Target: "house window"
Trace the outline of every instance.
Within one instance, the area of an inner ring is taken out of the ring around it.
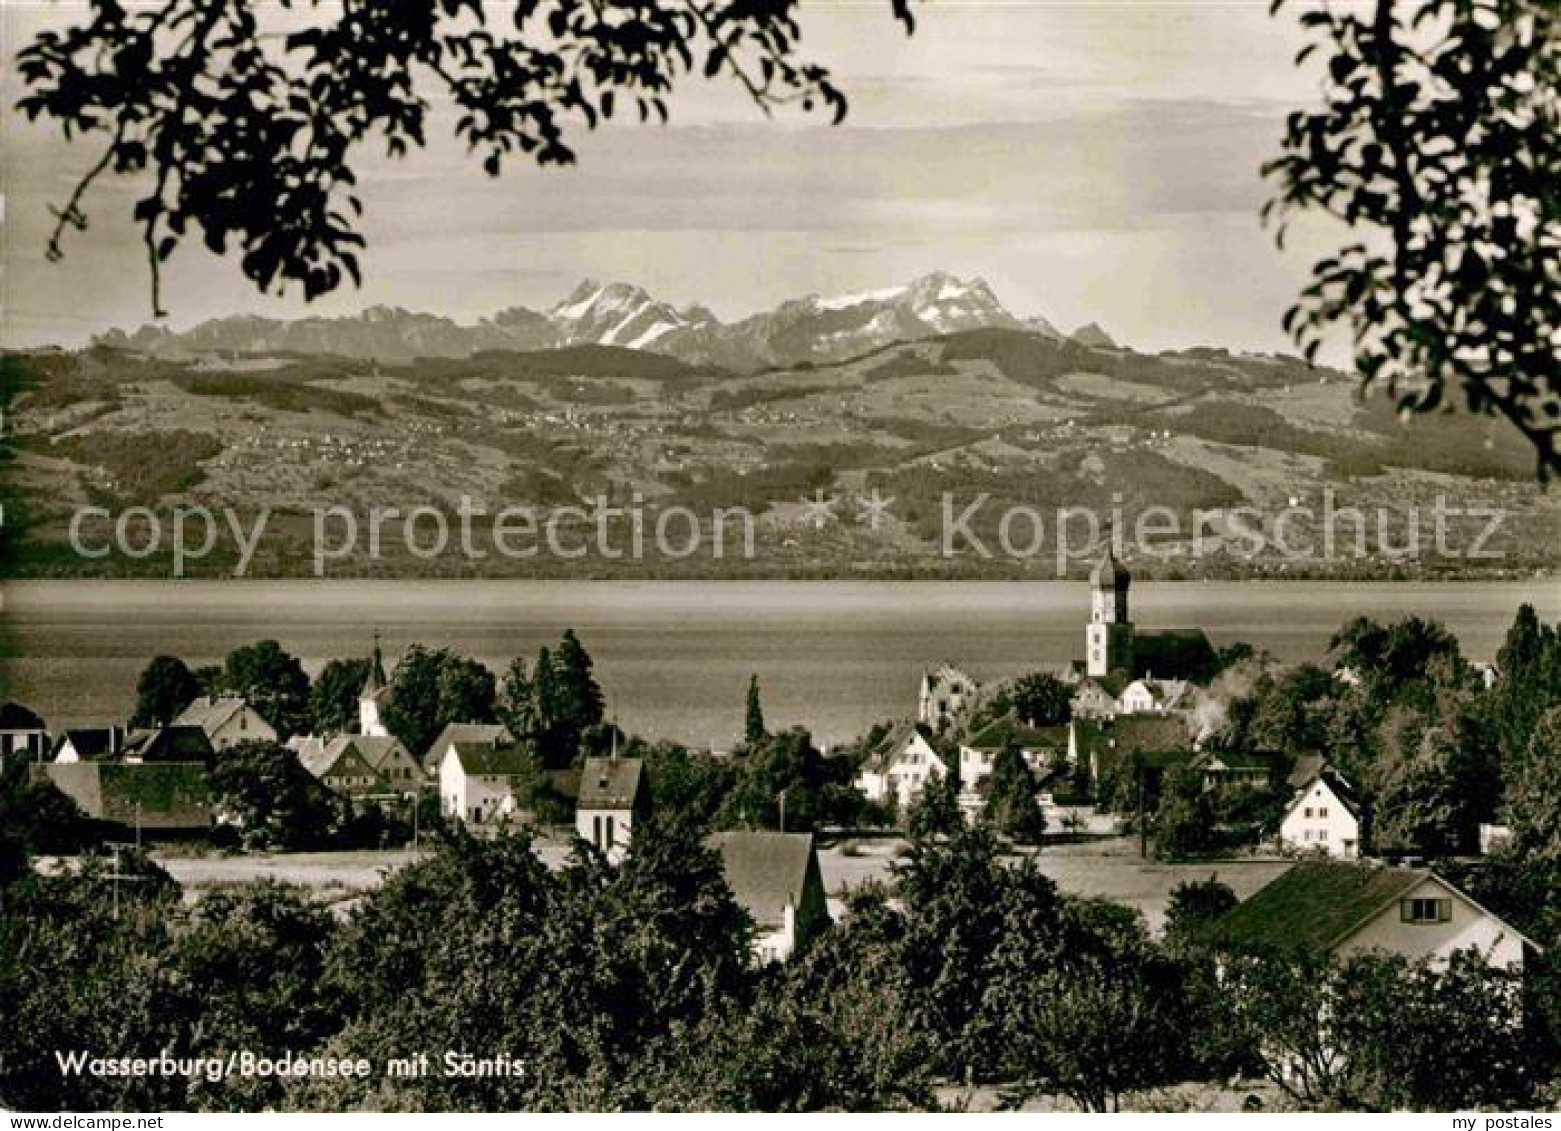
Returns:
[[[1401,900],[1401,918],[1403,922],[1425,924],[1447,922],[1452,918],[1452,900],[1448,898],[1434,898],[1419,897]]]
[[[1304,811],[1304,817],[1309,819],[1313,817],[1314,811],[1312,807],[1306,807]]]
[[[605,819],[605,831],[606,841],[603,846],[605,850],[613,847],[615,843],[615,822],[614,817],[609,815]]]
[[[1328,814],[1328,811],[1326,807],[1320,807],[1317,812],[1318,817],[1323,818],[1327,818]]]

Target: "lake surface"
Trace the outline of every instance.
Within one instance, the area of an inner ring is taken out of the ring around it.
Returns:
[[[824,742],[847,741],[878,720],[912,714],[922,669],[947,659],[986,680],[1081,656],[1089,592],[1081,582],[664,582],[61,581],[8,583],[1,590],[7,694],[30,704],[56,728],[125,718],[140,669],[155,653],[176,653],[193,666],[217,662],[236,645],[273,637],[302,659],[312,675],[331,657],[368,654],[377,627],[390,660],[411,643],[453,647],[501,671],[516,654],[529,658],[572,626],[592,655],[613,709],[626,730],[698,744],[730,745],[741,729],[749,673],[758,674],[770,727],[805,724]],[[1528,582],[1424,583],[1239,582],[1134,584],[1132,618],[1143,627],[1203,626],[1217,646],[1242,639],[1289,660],[1320,659],[1335,628],[1357,613],[1389,620],[1415,614],[1439,619],[1457,634],[1471,659],[1493,659],[1519,604],[1528,600],[1549,623],[1561,620],[1561,585],[1549,579]]]

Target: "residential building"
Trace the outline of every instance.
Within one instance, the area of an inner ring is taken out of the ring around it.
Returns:
[[[1098,792],[1105,780],[1141,771],[1156,779],[1170,766],[1190,762],[1195,754],[1195,745],[1187,721],[1178,714],[1157,714],[1115,716],[1109,719],[1074,719],[1070,725],[1068,759],[1070,763],[1087,768],[1089,780]]]
[[[1012,714],[989,723],[959,746],[960,805],[969,813],[980,807],[984,794],[983,784],[992,772],[998,756],[1010,745],[1016,746],[1040,785],[1042,780],[1051,781],[1053,770],[1066,766],[1070,731],[1069,726],[1030,727]],[[1052,799],[1049,795],[1038,799],[1048,805]]]
[[[1271,751],[1205,751],[1193,761],[1203,775],[1205,785],[1209,790],[1222,791],[1262,788],[1273,784],[1280,755]]]
[[[209,764],[214,752],[214,747],[206,731],[197,725],[177,725],[134,730],[129,733],[118,755],[118,760],[130,763],[177,762]]]
[[[442,810],[447,815],[471,824],[481,824],[516,816],[519,810],[518,798],[526,781],[534,771],[534,760],[528,752],[517,746],[498,746],[481,742],[455,742],[447,747],[440,763],[438,776]]]
[[[516,744],[516,740],[505,726],[498,724],[464,723],[451,723],[446,725],[424,753],[423,768],[427,776],[437,776],[446,755],[455,744],[485,744],[492,747],[511,746]]]
[[[1143,677],[1130,681],[1118,696],[1116,702],[1116,712],[1120,714],[1163,713],[1184,708],[1190,697],[1191,684],[1186,680],[1157,679],[1152,677]]]
[[[1344,780],[1324,767],[1315,772],[1296,792],[1280,823],[1279,839],[1282,849],[1349,860],[1358,857],[1361,851],[1361,812],[1352,792]]]
[[[648,815],[650,802],[649,788],[642,759],[611,757],[587,757],[581,770],[576,808],[576,834],[592,844],[614,863],[620,861],[630,844],[634,825]]]
[[[909,806],[929,781],[946,776],[951,768],[934,743],[932,730],[923,724],[902,723],[890,733],[864,763],[855,783],[869,801],[896,806],[902,811]]]
[[[1494,967],[1521,971],[1529,952],[1538,950],[1528,938],[1432,870],[1361,863],[1301,861],[1215,922],[1212,932],[1216,941],[1232,950],[1265,950],[1303,948],[1344,957],[1369,952],[1387,952],[1409,960],[1443,964],[1459,950],[1474,950]]]
[[[114,725],[99,727],[67,728],[57,737],[52,755],[52,761],[63,764],[117,759],[127,736],[124,728]]]
[[[8,700],[0,703],[0,767],[14,760],[25,762],[42,761],[49,753],[49,736],[44,720],[23,704]]]
[[[798,833],[734,831],[714,834],[705,842],[719,854],[725,879],[738,904],[748,912],[755,929],[751,950],[756,964],[785,961],[830,924],[826,896],[812,834]]]
[[[418,792],[424,779],[423,771],[398,739],[387,735],[340,734],[328,740],[313,736],[296,736],[286,744],[295,751],[304,768],[335,792],[351,797],[413,795]]]
[[[211,697],[202,696],[193,701],[174,721],[174,725],[199,727],[206,733],[214,750],[220,751],[246,741],[276,742],[277,732],[244,698],[231,696]]]

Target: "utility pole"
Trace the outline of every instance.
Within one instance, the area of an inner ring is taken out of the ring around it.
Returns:
[[[121,868],[121,849],[128,846],[115,842],[112,846],[114,851],[112,869],[104,878],[111,883],[112,895],[112,912],[114,920],[118,921],[120,914],[119,884],[127,882],[134,883],[147,882],[148,877],[124,873]]]
[[[784,833],[786,829],[786,806],[787,790],[783,788],[779,794],[779,831]]]

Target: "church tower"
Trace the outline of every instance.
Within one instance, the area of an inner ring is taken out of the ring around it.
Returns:
[[[1131,581],[1129,571],[1116,560],[1109,547],[1091,574],[1091,618],[1086,630],[1086,673],[1093,677],[1103,677],[1116,670],[1131,670],[1133,659],[1133,627],[1129,617],[1128,592]]]
[[[359,696],[359,731],[366,736],[385,736],[389,733],[380,716],[380,701],[388,693],[388,683],[382,660],[379,635],[376,630],[370,671]]]

